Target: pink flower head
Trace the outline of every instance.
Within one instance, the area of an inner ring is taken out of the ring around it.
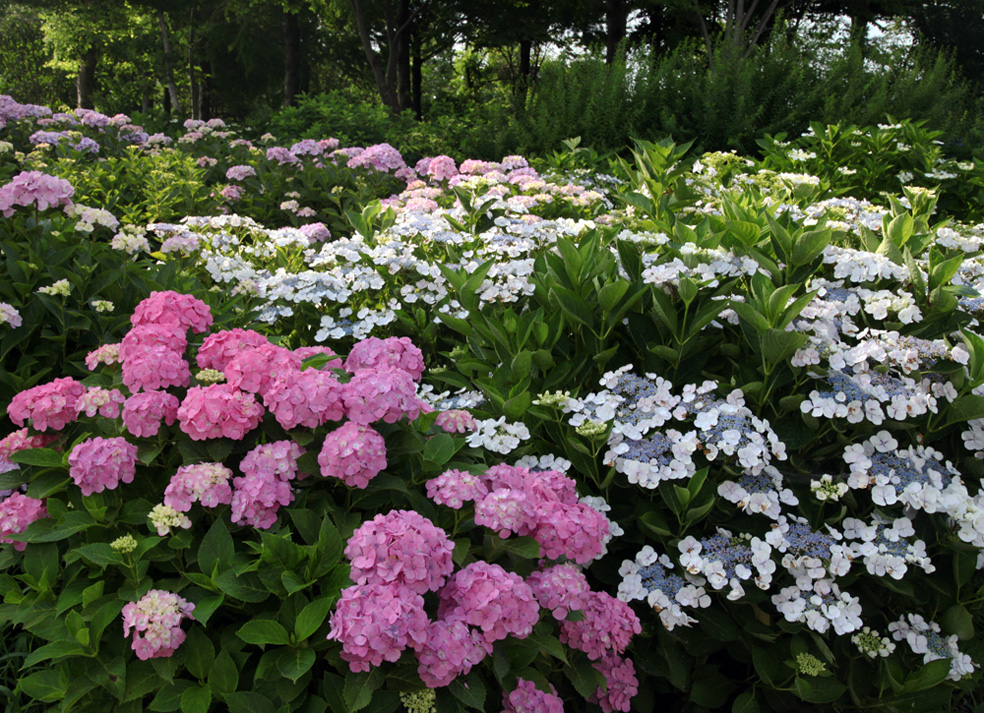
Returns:
[[[584,614],[584,619],[576,622],[566,621],[560,623],[560,637],[561,642],[586,653],[589,659],[596,660],[609,653],[623,654],[634,634],[640,633],[641,627],[638,617],[628,604],[604,592],[591,591],[585,597],[584,605],[581,610]]]
[[[524,536],[531,534],[538,524],[533,502],[526,492],[516,489],[499,489],[490,493],[476,503],[474,515],[475,524],[487,527],[497,533],[500,538],[508,538],[513,534]]]
[[[327,638],[342,643],[341,657],[348,662],[352,672],[363,672],[386,661],[396,662],[407,647],[418,649],[426,642],[428,621],[422,596],[408,589],[376,583],[350,586],[342,591],[342,595],[330,620],[331,628]]]
[[[230,202],[237,202],[243,198],[244,192],[241,186],[235,185],[228,185],[221,189],[220,196]]]
[[[628,713],[631,708],[631,700],[638,692],[638,680],[635,674],[634,664],[631,660],[612,653],[607,653],[595,664],[595,668],[605,676],[606,684],[604,688],[600,687],[589,700],[600,705],[604,713],[613,713],[617,710],[621,713]]]
[[[383,143],[368,147],[356,156],[350,159],[348,163],[349,168],[364,167],[383,172],[395,172],[406,167],[402,157],[397,149],[387,143]]]
[[[104,418],[118,418],[120,410],[120,405],[126,399],[118,389],[106,389],[99,387],[90,387],[78,400],[76,406],[79,414],[84,413],[89,417],[94,417],[97,413]]]
[[[225,175],[228,180],[242,181],[249,177],[253,177],[257,176],[255,168],[249,165],[236,165],[231,167],[227,170]]]
[[[269,385],[263,397],[264,404],[284,429],[290,430],[300,425],[309,428],[314,428],[327,422],[341,420],[344,415],[343,396],[343,388],[333,373],[309,368],[302,371],[287,371]]]
[[[491,652],[492,647],[484,641],[480,633],[459,620],[450,621],[438,620],[428,624],[426,631],[426,641],[415,651],[418,664],[418,673],[425,685],[431,688],[443,687],[451,683],[457,676],[466,674]]]
[[[132,648],[140,660],[155,658],[170,657],[187,636],[180,627],[184,618],[194,620],[193,613],[195,606],[176,594],[167,591],[152,589],[137,602],[130,602],[124,606],[122,612],[124,632],[125,638],[133,630]]]
[[[131,396],[124,401],[122,414],[123,425],[130,434],[137,437],[151,437],[158,434],[162,421],[169,426],[173,424],[176,418],[180,402],[176,396],[166,392],[153,390],[138,393]]]
[[[435,425],[440,428],[449,433],[466,433],[475,431],[477,427],[477,423],[475,419],[468,411],[460,410],[447,410],[439,413],[435,420]]]
[[[269,161],[276,161],[279,165],[292,164],[299,164],[300,162],[297,156],[294,155],[290,150],[285,147],[269,147],[266,152],[266,159]]]
[[[85,361],[86,365],[90,371],[95,370],[99,364],[105,364],[107,365],[119,363],[119,354],[120,344],[105,344],[87,354]]]
[[[0,543],[13,543],[15,551],[23,551],[26,547],[26,543],[13,541],[9,536],[23,533],[32,522],[49,516],[43,501],[29,497],[19,492],[14,492],[0,502]]]
[[[331,238],[330,230],[321,222],[315,222],[300,226],[298,230],[308,238],[309,244],[313,244],[326,241]]]
[[[107,438],[95,437],[81,442],[73,448],[68,457],[69,467],[69,474],[80,488],[83,496],[87,496],[107,490],[114,490],[120,482],[131,483],[134,477],[137,459],[137,447],[121,437]]]
[[[357,584],[379,583],[406,587],[420,594],[440,589],[453,569],[452,553],[454,548],[445,531],[415,511],[394,510],[366,522],[355,531],[346,546],[345,553],[351,563],[351,580]]]
[[[231,520],[234,524],[249,525],[259,529],[268,529],[276,522],[277,512],[281,506],[288,506],[295,498],[288,482],[279,478],[272,472],[260,470],[252,474],[234,479],[235,489],[232,496]]]
[[[364,489],[373,478],[387,466],[385,442],[382,436],[370,427],[361,425],[350,421],[327,435],[318,458],[321,476],[338,478],[351,487]]]
[[[457,469],[449,469],[426,483],[426,489],[428,497],[437,503],[456,509],[460,509],[464,503],[483,499],[488,493],[488,489],[477,476]]]
[[[8,303],[0,302],[0,325],[7,324],[14,328],[20,327],[22,324],[22,318],[18,310]]]
[[[342,389],[346,415],[353,422],[365,425],[381,420],[390,423],[394,423],[406,416],[410,420],[416,419],[420,411],[416,391],[416,384],[408,372],[392,368],[378,367],[358,369],[352,378]]]
[[[582,571],[572,564],[564,563],[533,572],[526,578],[526,582],[530,585],[541,608],[548,609],[556,620],[563,622],[571,611],[583,609],[590,588]]]
[[[7,219],[13,215],[15,206],[34,207],[41,212],[52,207],[63,206],[67,209],[73,205],[71,198],[74,194],[74,189],[69,182],[63,179],[36,171],[20,172],[9,182],[0,188],[0,210]]]
[[[498,565],[476,560],[454,574],[445,587],[440,590],[439,617],[449,620],[459,620],[480,629],[486,642],[491,643],[510,635],[520,638],[528,637],[539,618],[539,608],[531,588],[519,575],[508,572]]]
[[[0,473],[18,469],[19,465],[10,460],[10,456],[15,453],[24,450],[44,447],[58,438],[54,436],[30,435],[27,428],[22,428],[11,433],[0,440]]]
[[[239,440],[247,433],[258,426],[265,411],[252,394],[241,391],[226,382],[207,386],[190,388],[180,406],[177,415],[181,430],[195,440],[224,437]]]
[[[408,372],[415,381],[419,381],[424,370],[423,353],[406,337],[391,337],[384,339],[369,337],[356,343],[351,350],[345,364],[345,369],[353,374],[360,369],[390,367]]]
[[[229,330],[225,330],[211,334],[205,338],[196,358],[198,366],[203,369],[215,369],[223,372],[228,363],[240,352],[252,348],[256,348],[269,343],[266,337],[252,330],[236,328]]]
[[[148,391],[165,389],[173,386],[186,387],[190,384],[191,378],[190,366],[180,353],[162,345],[135,347],[129,351],[126,360],[122,362],[122,381],[133,394],[142,390]]]
[[[503,713],[563,713],[563,701],[556,693],[556,689],[551,685],[551,692],[540,691],[531,681],[519,678],[515,689],[508,693],[504,692],[503,699]]]
[[[78,416],[77,402],[85,393],[87,387],[70,377],[64,377],[22,391],[15,395],[8,407],[8,415],[17,426],[24,426],[29,419],[33,429],[39,431],[63,429],[67,424],[76,420]]]
[[[250,451],[240,465],[242,472],[248,476],[261,473],[270,474],[285,482],[295,479],[302,479],[307,474],[298,474],[298,466],[297,461],[306,451],[297,444],[290,440],[283,440],[260,445]]]
[[[209,306],[195,297],[171,291],[155,291],[137,305],[131,319],[131,325],[136,326],[147,324],[176,324],[183,329],[191,328],[196,333],[204,332],[212,325],[213,320]]]
[[[124,362],[132,355],[139,353],[143,347],[161,346],[180,355],[184,353],[187,346],[186,330],[176,323],[146,324],[131,328],[123,338],[119,346],[118,355],[119,361]]]
[[[234,473],[220,463],[201,463],[180,467],[172,477],[164,492],[164,504],[179,512],[189,512],[193,503],[199,502],[206,507],[216,507],[221,504],[230,504],[232,500],[232,491],[229,483]]]
[[[228,362],[223,370],[229,384],[242,390],[263,395],[274,382],[288,373],[300,370],[301,360],[289,350],[267,342],[259,347],[241,350]]]
[[[542,557],[550,559],[568,558],[580,564],[586,564],[602,554],[606,537],[609,533],[609,522],[605,516],[585,503],[578,503],[571,505],[555,501],[543,501],[537,507],[535,517],[537,523],[532,535],[540,544]]]
[[[329,357],[329,360],[321,369],[339,369],[343,368],[343,360],[331,349],[327,347],[317,346],[306,346],[297,348],[293,350],[294,355],[301,359],[302,361],[310,357],[323,354]]]

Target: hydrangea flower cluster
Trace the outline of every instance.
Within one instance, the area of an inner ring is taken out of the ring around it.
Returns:
[[[563,701],[557,696],[556,689],[551,685],[550,692],[541,691],[530,681],[519,678],[514,690],[503,694],[503,713],[563,713]]]
[[[25,426],[29,420],[33,429],[37,431],[62,430],[67,424],[76,420],[78,416],[78,401],[86,394],[86,387],[71,377],[63,377],[19,392],[14,396],[7,409],[8,416],[17,426]]]
[[[49,516],[44,502],[17,492],[12,492],[0,502],[0,543],[12,543],[15,550],[23,552],[28,544],[12,540],[9,536],[23,533],[32,522]]]
[[[846,517],[842,523],[845,538],[854,541],[849,543],[847,547],[851,559],[861,559],[870,574],[877,576],[889,576],[895,579],[902,579],[908,570],[909,565],[919,566],[927,575],[937,570],[926,553],[926,543],[921,540],[909,540],[916,533],[908,516],[889,520],[875,511],[873,522],[869,524],[857,518]]]
[[[327,435],[318,457],[321,476],[341,479],[348,486],[362,489],[387,466],[385,442],[382,436],[369,426],[349,421]]]
[[[33,207],[40,211],[46,210],[50,207],[64,207],[67,211],[73,204],[71,199],[75,192],[69,181],[37,171],[23,171],[0,188],[0,210],[7,219],[14,214],[15,207]]]
[[[979,667],[967,654],[960,652],[957,643],[957,636],[953,635],[946,637],[942,636],[940,626],[935,622],[928,622],[920,615],[911,613],[889,624],[888,629],[895,641],[906,641],[914,653],[923,655],[923,664],[942,659],[949,659],[951,664],[948,676],[949,680],[958,681]]]
[[[677,543],[681,553],[680,563],[690,575],[700,575],[712,588],[719,590],[729,586],[728,600],[737,600],[746,594],[741,582],[752,579],[759,589],[769,589],[776,566],[771,557],[772,550],[770,543],[749,535],[734,535],[729,531],[719,527],[717,534],[701,540],[689,536]]]
[[[684,611],[682,607],[703,608],[710,606],[711,600],[704,588],[705,581],[686,572],[683,577],[670,572],[674,567],[672,560],[666,555],[659,555],[651,546],[646,545],[637,554],[635,560],[624,560],[619,570],[622,580],[618,587],[618,598],[623,601],[645,600],[657,612],[664,627],[670,632],[677,626],[689,626],[697,621]]]
[[[26,427],[12,432],[0,440],[0,474],[18,469],[19,465],[13,462],[9,457],[15,453],[24,450],[44,447],[55,440],[55,436],[31,435]]]
[[[120,482],[129,483],[134,480],[137,458],[137,447],[121,437],[109,438],[95,437],[81,442],[73,448],[68,457],[69,474],[84,496],[108,490],[114,490]]]
[[[231,504],[232,494],[229,482],[233,475],[232,471],[219,463],[202,463],[180,467],[172,477],[164,493],[164,504],[179,512],[185,513],[189,511],[193,503],[200,502],[207,507],[215,507],[221,504]]]
[[[184,619],[194,619],[193,612],[196,606],[174,593],[162,590],[152,589],[139,600],[125,605],[122,611],[124,636],[129,636],[132,629],[133,633],[132,648],[140,660],[170,657],[185,640],[186,635],[181,626]]]

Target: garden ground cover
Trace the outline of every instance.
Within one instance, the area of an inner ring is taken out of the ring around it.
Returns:
[[[906,121],[868,128],[815,126],[802,138],[764,137],[760,160],[719,153],[694,156],[670,141],[646,143],[609,166],[576,145],[548,160],[455,161],[438,155],[408,167],[393,146],[345,147],[328,137],[280,147],[271,135],[255,146],[218,122],[189,122],[178,136],[148,135],[123,117],[57,113],[1,99],[0,170],[4,274],[0,354],[8,435],[0,442],[2,562],[0,616],[17,637],[8,669],[10,701],[69,710],[561,710],[853,710],[937,710],[974,703],[979,680],[984,520],[984,342],[980,335],[983,165],[945,158],[935,133]]]

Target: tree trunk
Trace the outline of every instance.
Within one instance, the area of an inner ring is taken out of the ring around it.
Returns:
[[[200,65],[201,72],[200,89],[200,118],[207,121],[213,117],[213,110],[211,98],[212,94],[212,85],[211,66],[209,60],[203,60]]]
[[[422,120],[423,116],[422,111],[422,65],[423,61],[421,57],[419,39],[415,33],[412,37],[412,71],[411,75],[412,95],[412,109],[418,121]]]
[[[518,110],[524,109],[529,88],[531,82],[532,68],[532,41],[527,39],[522,39],[519,45],[519,58],[518,79],[515,90],[515,96],[516,106]]]
[[[286,107],[295,105],[300,86],[301,37],[299,20],[297,14],[284,11],[283,27],[284,47],[284,69],[283,106]]]
[[[196,57],[195,53],[197,40],[196,29],[196,21],[194,9],[193,7],[190,12],[190,17],[189,24],[190,32],[188,44],[188,51],[187,68],[190,86],[192,118],[197,119],[201,119],[201,99],[196,69],[195,65],[196,61]]]
[[[357,28],[364,51],[373,73],[381,100],[384,105],[395,111],[399,111],[399,102],[395,86],[389,71],[384,71],[379,54],[375,51],[362,4],[362,0],[350,0]],[[390,46],[390,59],[395,60]],[[392,60],[387,64],[392,65]]]
[[[82,60],[79,67],[76,80],[77,100],[77,108],[93,109],[92,95],[95,84],[95,73],[98,60],[98,51],[94,48],[90,48],[83,56]]]
[[[394,41],[389,51],[396,53],[396,87],[399,109],[404,110],[410,108],[412,103],[411,74],[411,48],[412,26],[411,19],[410,0],[398,0],[395,28],[393,35]]]
[[[606,0],[606,64],[611,65],[615,60],[620,44],[626,37],[627,12],[624,0]]]
[[[167,98],[169,101],[165,103],[166,110],[169,114],[172,109],[178,114],[181,114],[180,102],[178,97],[178,93],[171,62],[171,48],[166,18],[163,11],[159,9],[158,14],[158,21],[161,33],[162,44],[164,56],[164,64],[165,82],[167,89]]]

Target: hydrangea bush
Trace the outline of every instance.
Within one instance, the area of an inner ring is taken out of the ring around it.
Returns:
[[[724,153],[687,159],[687,146],[646,142],[605,170],[578,170],[584,152],[535,165],[516,155],[495,163],[431,157],[409,167],[391,146],[346,149],[326,139],[258,152],[215,126],[191,125],[175,150],[195,152],[228,211],[128,227],[113,238],[122,258],[143,241],[163,265],[259,305],[255,320],[219,330],[193,298],[162,291],[136,310],[128,331],[87,356],[90,377],[36,381],[9,403],[16,430],[0,444],[4,487],[28,486],[5,499],[6,617],[49,643],[32,652],[20,688],[43,700],[164,710],[461,710],[770,710],[942,710],[980,685],[984,524],[984,340],[981,336],[980,165],[949,163],[923,127],[892,121],[880,128],[816,127],[800,139],[767,138],[762,162]],[[347,171],[355,188],[328,196],[321,183]],[[10,300],[0,331],[20,320],[25,302]],[[44,112],[23,110],[14,129]]]

